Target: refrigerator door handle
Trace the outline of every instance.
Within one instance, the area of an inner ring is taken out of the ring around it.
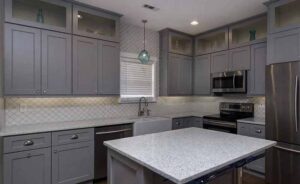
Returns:
[[[284,147],[280,146],[276,145],[278,146],[274,146],[274,148],[275,148],[286,151],[298,154],[300,154],[300,150],[296,150]]]
[[[295,97],[295,100],[294,104],[295,108],[294,106],[295,112],[294,111],[295,118],[295,124],[296,132],[298,132],[298,85],[299,81],[298,83],[299,78],[300,77],[296,76],[295,89],[295,95],[294,93]]]

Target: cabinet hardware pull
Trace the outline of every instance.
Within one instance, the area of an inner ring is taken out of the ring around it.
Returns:
[[[298,82],[299,78],[300,77],[296,76],[295,88],[295,92],[294,96],[295,94],[295,98],[294,107],[295,105],[294,109],[295,119],[295,124],[296,132],[298,132]]]
[[[28,140],[24,142],[24,146],[30,146],[34,145],[34,142],[32,140]]]
[[[261,133],[263,132],[259,129],[260,130],[256,130],[256,133]]]
[[[123,132],[132,131],[132,129],[128,128],[130,129],[125,129],[113,131],[101,132],[96,132],[96,135],[103,135],[108,134],[119,133]]]
[[[75,140],[79,138],[78,135],[72,135],[71,138],[73,140]]]

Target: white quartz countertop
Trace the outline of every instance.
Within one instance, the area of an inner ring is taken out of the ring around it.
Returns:
[[[261,125],[265,126],[265,118],[255,117],[254,118],[250,118],[242,119],[238,120],[238,122],[252,124]]]
[[[104,144],[111,149],[162,176],[178,184],[183,184],[215,171],[252,155],[260,152],[275,145],[277,142],[260,139],[231,134],[196,128],[187,128],[189,129],[184,129],[165,132],[115,140],[105,142]]]
[[[140,119],[141,118],[135,117],[126,117],[122,118],[108,118],[89,120],[74,121],[56,122],[46,122],[33,124],[17,125],[7,126],[3,127],[0,131],[0,137],[8,136],[12,136],[26,134],[38,133],[56,131],[68,130],[72,129],[89,128],[114,125],[122,124],[133,123]],[[195,116],[202,117],[202,113],[198,112],[183,112],[185,113],[169,114],[161,115],[152,117],[158,117],[173,118],[182,117]]]

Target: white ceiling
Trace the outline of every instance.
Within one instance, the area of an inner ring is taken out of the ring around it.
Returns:
[[[156,31],[166,28],[172,28],[186,33],[195,34],[215,28],[253,16],[266,12],[266,7],[262,4],[268,0],[77,0],[77,1],[108,10],[124,15],[123,20],[129,23],[142,26],[141,19],[148,19],[147,27]],[[159,11],[152,11],[142,7],[145,3],[159,8]],[[199,20],[199,26],[191,26],[190,23],[193,20]]]

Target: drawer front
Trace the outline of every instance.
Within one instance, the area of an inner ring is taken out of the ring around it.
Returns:
[[[67,131],[53,132],[52,135],[52,145],[61,145],[75,143],[89,141],[93,141],[94,139],[94,129],[92,128],[88,129],[80,129]]]
[[[51,134],[49,133],[44,133],[40,134],[36,134],[24,135],[18,136],[4,137],[4,153],[9,153],[23,151],[36,149],[41,148],[50,147],[51,145]]]
[[[250,135],[251,125],[243,123],[238,123],[238,125],[237,129],[238,129],[237,131],[239,135],[250,136],[252,135]]]
[[[254,125],[251,127],[251,136],[253,137],[265,139],[265,128],[264,126]]]

